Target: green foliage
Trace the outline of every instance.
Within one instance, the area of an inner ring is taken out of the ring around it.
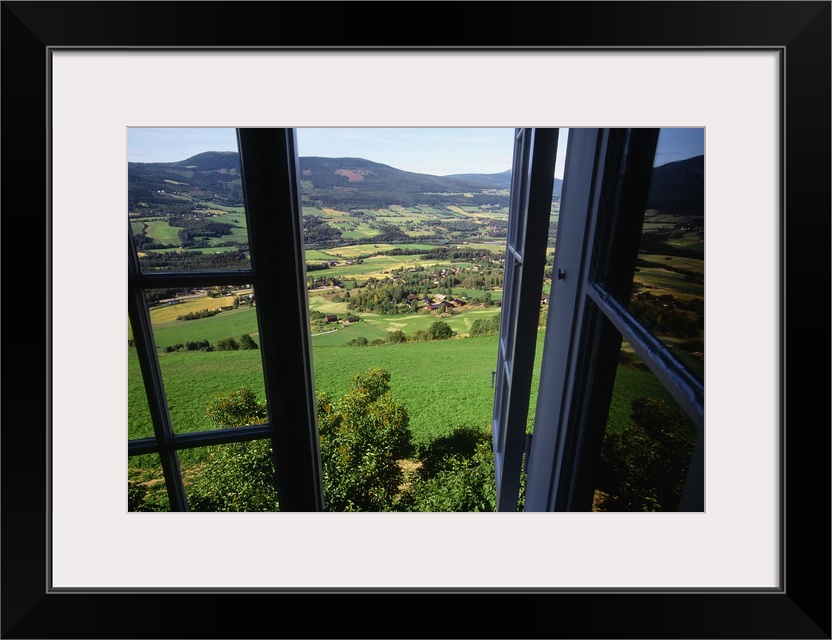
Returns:
[[[498,314],[488,319],[478,319],[473,322],[469,331],[469,335],[472,337],[494,334],[499,332],[500,322],[500,315]]]
[[[407,342],[407,338],[403,331],[399,330],[389,331],[388,334],[387,342],[394,344]]]
[[[206,461],[188,484],[188,502],[190,510],[216,512],[270,512],[279,510],[275,481],[270,438],[252,441],[220,445],[212,448]]]
[[[600,508],[607,511],[675,511],[678,507],[696,436],[695,429],[685,413],[681,409],[673,408],[665,401],[651,397],[641,397],[634,401],[630,425],[621,431],[607,435],[602,448],[600,489],[602,493]]]
[[[420,451],[421,466],[417,474],[411,477],[408,489],[402,499],[403,510],[419,512],[496,512],[496,492],[491,438],[489,434],[475,429],[461,427],[448,436],[438,438]]]
[[[209,402],[206,408],[206,412],[214,428],[230,428],[234,427],[261,424],[265,422],[267,417],[267,411],[265,405],[258,402],[253,391],[247,387],[241,387],[239,390],[220,396]]]
[[[262,439],[254,441],[234,443],[212,447],[205,461],[187,482],[189,508],[194,511],[278,511],[278,504],[270,439]],[[215,428],[230,428],[264,423],[267,416],[266,405],[258,402],[252,390],[243,386],[237,391],[222,395],[207,403],[206,412]]]
[[[215,309],[211,310],[207,309],[204,309],[199,311],[194,311],[184,314],[177,316],[176,319],[180,321],[187,320],[194,320],[202,318],[207,318],[211,317],[220,313],[222,311],[219,309]]]
[[[240,337],[239,346],[239,350],[251,350],[259,348],[257,344],[251,337],[249,334],[244,334]]]
[[[443,321],[434,321],[428,330],[429,337],[433,340],[442,340],[451,338],[456,335],[456,333],[449,324]]]
[[[392,400],[389,387],[390,373],[377,368],[371,368],[366,375],[357,375],[352,378],[349,392],[336,402],[327,393],[318,393],[317,402],[325,502],[329,511],[394,511],[394,503],[403,479],[400,461],[408,456],[412,449],[408,415],[405,407]]]
[[[214,350],[219,351],[224,351],[237,350],[241,347],[233,337],[227,337],[229,338],[224,338],[217,341],[214,346]]]

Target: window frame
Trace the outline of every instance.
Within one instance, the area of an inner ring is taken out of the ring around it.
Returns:
[[[622,339],[626,339],[697,426],[697,436],[679,511],[704,511],[704,385],[690,374],[671,352],[636,320],[616,298],[631,286],[659,129],[582,129],[570,129],[560,207],[552,285],[534,423],[526,463],[525,511],[589,511]],[[521,365],[531,370],[534,361],[528,357]],[[498,505],[504,500],[498,487]],[[505,425],[517,433],[517,425]]]
[[[622,338],[627,340],[696,424],[698,435],[680,510],[704,510],[704,386],[617,301],[616,295],[631,284],[659,129],[570,129],[558,226],[552,288],[532,436],[526,435],[541,289],[543,281],[559,128],[518,128],[516,132],[505,268],[506,295],[502,304],[492,424],[498,511],[517,511],[522,471],[527,473],[523,511],[583,511],[591,509],[592,491]],[[128,308],[154,428],[154,438],[128,441],[128,456],[159,453],[171,507],[175,511],[188,511],[177,451],[188,448],[271,438],[280,511],[324,511],[324,502],[305,273],[305,252],[298,177],[299,171],[295,130],[287,128],[237,128],[252,265],[249,271],[141,273],[129,226]],[[268,419],[264,425],[184,434],[173,433],[144,290],[148,288],[201,286],[221,283],[255,286]],[[287,277],[295,305],[284,304]],[[283,297],[270,283],[283,281]]]
[[[177,452],[184,449],[269,438],[271,442],[280,511],[323,511],[324,505],[305,276],[305,253],[298,183],[298,160],[295,130],[286,128],[237,128],[245,207],[250,237],[251,269],[239,271],[141,272],[128,221],[128,310],[154,429],[154,437],[128,441],[128,456],[159,453],[171,511],[189,511]],[[256,304],[268,419],[263,425],[178,434],[173,433],[147,302],[143,292],[151,288],[208,286],[218,284],[252,284],[258,298]],[[298,302],[287,306],[271,282],[282,282],[281,291]]]

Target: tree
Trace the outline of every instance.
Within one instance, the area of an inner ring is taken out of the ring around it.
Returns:
[[[336,402],[326,393],[317,393],[317,406],[319,426],[325,502],[329,511],[395,511],[395,502],[403,477],[400,461],[410,455],[412,448],[408,414],[404,406],[393,401],[389,387],[390,373],[378,368],[371,368],[366,375],[357,375],[352,378],[349,392]]]
[[[274,470],[270,438],[247,442],[240,442],[212,447],[205,464],[189,483],[188,502],[191,510],[216,512],[233,511],[279,511],[278,498],[275,485]],[[217,397],[206,405],[206,412],[214,428],[222,429],[265,423],[267,416],[266,404],[257,402],[254,392],[246,386],[236,391]]]
[[[399,330],[389,331],[387,341],[394,344],[397,343],[403,343],[407,341],[407,338],[403,331]]]
[[[249,334],[244,334],[240,337],[239,346],[239,350],[251,350],[258,349],[257,343],[253,340]]]
[[[456,333],[445,321],[434,321],[428,330],[429,335],[431,340],[440,340],[452,338]]]
[[[634,401],[630,425],[622,431],[610,434],[605,438],[602,450],[599,489],[604,493],[600,507],[608,511],[675,511],[678,507],[696,437],[695,428],[683,410],[670,407],[665,401],[650,397],[641,397]]]
[[[219,340],[215,343],[214,348],[217,351],[234,350],[238,350],[240,347],[236,340],[231,337]]]

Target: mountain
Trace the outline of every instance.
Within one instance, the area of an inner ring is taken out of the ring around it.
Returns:
[[[669,163],[654,168],[648,199],[647,208],[657,210],[661,213],[698,216],[704,216],[704,154],[687,159]]]
[[[392,205],[414,206],[419,204],[434,205],[481,205],[504,206],[508,203],[507,189],[510,185],[510,171],[499,174],[470,174],[443,177],[405,171],[361,158],[330,158],[309,156],[299,158],[302,201],[318,206],[345,209],[380,208]],[[128,163],[128,198],[132,207],[138,202],[170,204],[170,193],[179,193],[231,205],[241,205],[242,199],[239,154],[235,152],[204,152],[179,162],[163,163]]]
[[[445,177],[464,179],[482,183],[486,188],[509,189],[511,184],[511,169],[500,173],[488,174],[454,174]],[[562,179],[554,178],[553,197],[559,199],[561,195],[562,183]]]
[[[146,163],[128,162],[128,204],[132,209],[139,202],[170,205],[171,201],[169,195],[177,192],[200,199],[202,198],[231,206],[243,206],[241,174],[238,152],[204,152],[179,162],[163,163]]]

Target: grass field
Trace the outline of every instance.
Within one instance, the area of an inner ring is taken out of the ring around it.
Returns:
[[[702,298],[704,294],[704,286],[699,283],[685,281],[684,275],[663,269],[647,267],[639,267],[639,271],[634,276],[634,282],[649,285],[654,288],[649,292],[655,295],[671,294],[679,298],[692,297]]]
[[[317,346],[313,348],[313,365],[317,390],[339,397],[347,391],[352,376],[379,366],[391,373],[390,387],[393,398],[407,408],[414,440],[422,443],[449,433],[458,426],[474,426],[485,430],[490,423],[494,392],[491,387],[491,373],[496,366],[497,336],[487,336],[434,342],[362,347],[337,347]],[[265,398],[259,350],[222,352],[182,352],[160,355],[160,363],[174,430],[177,434],[211,429],[205,411],[206,404],[217,396],[248,385],[261,401]],[[610,414],[608,430],[620,429],[628,423],[632,401],[643,394],[668,398],[667,392],[651,373],[619,366]],[[135,351],[131,348],[128,359],[128,384],[129,388],[128,435],[129,439],[151,437],[153,433]],[[539,330],[528,425],[532,426],[544,332]],[[182,452],[183,463],[199,460],[202,451]]]

